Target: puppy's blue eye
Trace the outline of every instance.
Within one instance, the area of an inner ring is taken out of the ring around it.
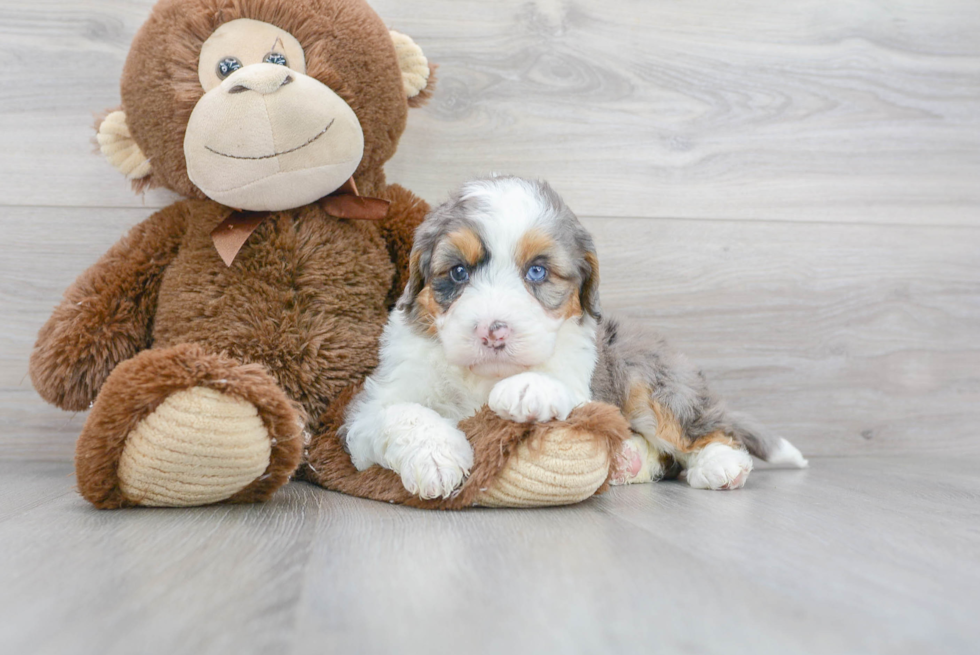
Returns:
[[[219,78],[223,79],[227,77],[232,73],[243,67],[241,63],[236,57],[227,57],[218,62],[216,71]]]
[[[282,53],[274,52],[270,52],[265,56],[263,60],[265,63],[269,63],[278,65],[287,66],[288,65],[286,57]]]
[[[525,277],[529,282],[535,283],[539,283],[545,280],[547,276],[547,269],[539,265],[534,265],[529,268]]]
[[[464,283],[468,280],[469,276],[468,270],[465,266],[459,265],[450,270],[450,278],[458,284]]]

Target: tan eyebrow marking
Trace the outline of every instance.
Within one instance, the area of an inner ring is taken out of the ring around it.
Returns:
[[[575,279],[562,269],[567,267],[567,254],[563,252],[558,242],[549,234],[538,228],[532,228],[523,235],[518,242],[515,254],[515,260],[518,267],[522,272],[543,256],[548,256],[547,267],[549,271],[548,283],[541,285],[530,285],[529,290],[551,315],[571,319],[582,316],[582,308]]]
[[[523,270],[536,258],[554,250],[556,243],[553,238],[538,228],[533,228],[522,235],[518,243],[515,255],[515,259],[519,269]]]
[[[446,241],[457,249],[469,266],[474,266],[483,259],[485,254],[483,245],[479,237],[471,229],[460,229],[447,235]]]

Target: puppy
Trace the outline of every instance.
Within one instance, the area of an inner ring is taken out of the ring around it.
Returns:
[[[684,471],[691,487],[730,490],[742,486],[753,465],[748,450],[765,460],[805,466],[801,453],[786,441],[773,437],[728,412],[709,390],[702,375],[656,337],[648,337],[617,320],[601,319],[598,262],[592,238],[548,184],[507,176],[470,181],[429,214],[416,232],[410,265],[410,279],[384,330],[379,365],[349,408],[341,433],[357,469],[377,464],[398,472],[406,489],[423,498],[448,497],[460,486],[473,463],[473,451],[457,424],[486,404],[500,416],[518,422],[564,420],[575,407],[594,399],[620,406],[636,434],[623,449],[613,481],[621,483],[651,481]]]

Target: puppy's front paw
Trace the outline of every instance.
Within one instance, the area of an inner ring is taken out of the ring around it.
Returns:
[[[473,464],[473,450],[464,434],[435,411],[417,404],[399,404],[387,408],[385,418],[385,433],[387,440],[385,451],[385,466],[399,473],[404,487],[410,492],[424,499],[447,498],[461,485]]]
[[[569,389],[559,381],[538,373],[529,372],[519,374],[502,380],[495,385],[490,394],[488,403],[490,408],[502,418],[522,423],[534,421],[545,422],[555,419],[565,420],[576,405],[576,400]]]
[[[702,489],[723,490],[738,489],[744,485],[753,466],[751,457],[745,450],[739,449],[720,443],[712,443],[690,457],[686,474],[687,481],[691,487]]]

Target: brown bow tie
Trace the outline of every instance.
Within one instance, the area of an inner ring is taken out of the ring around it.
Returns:
[[[386,200],[360,196],[352,176],[347,182],[331,194],[321,199],[318,204],[330,215],[341,219],[362,220],[380,220],[386,217],[390,203]],[[230,267],[238,253],[255,229],[273,212],[265,211],[234,211],[211,232],[212,240],[218,253],[227,266]]]

